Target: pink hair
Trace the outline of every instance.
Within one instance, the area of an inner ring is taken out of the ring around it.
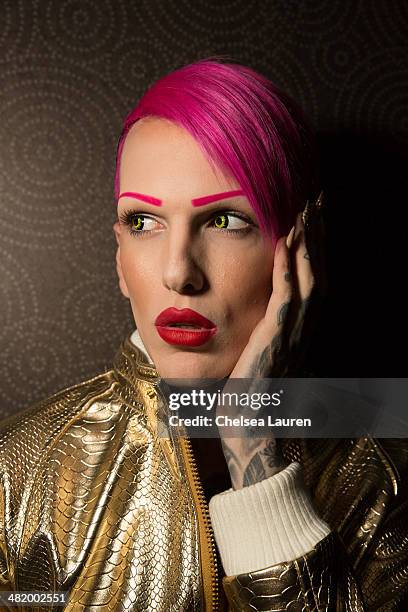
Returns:
[[[115,197],[119,197],[119,183],[120,161],[125,139],[132,125],[141,117],[152,116],[167,119],[186,129],[195,139],[212,165],[220,169],[224,175],[234,177],[246,195],[256,215],[262,231],[277,238],[289,232],[298,211],[302,210],[308,198],[313,197],[316,189],[314,141],[302,112],[289,96],[278,89],[271,81],[248,67],[209,58],[182,67],[161,78],[150,87],[137,105],[126,118],[118,144],[116,160]]]

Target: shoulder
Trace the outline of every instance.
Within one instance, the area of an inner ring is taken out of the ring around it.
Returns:
[[[114,392],[115,381],[111,369],[101,374],[60,390],[54,394],[36,403],[24,410],[0,422],[0,472],[9,471],[15,467],[21,475],[25,462],[32,463],[52,442],[65,429],[90,405],[94,403],[97,399],[105,396],[109,398]]]

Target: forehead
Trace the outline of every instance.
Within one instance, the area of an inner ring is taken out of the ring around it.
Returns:
[[[160,199],[166,199],[173,196],[194,198],[239,187],[235,179],[222,173],[215,165],[210,163],[200,146],[190,134],[182,127],[163,119],[148,117],[137,122],[131,129],[125,140],[120,165],[120,192],[133,191],[151,194]]]

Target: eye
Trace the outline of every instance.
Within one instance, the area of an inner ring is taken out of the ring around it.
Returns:
[[[222,212],[214,216],[212,220],[213,225],[216,229],[220,229],[232,232],[247,231],[251,223],[250,220],[240,216],[235,213],[227,212]]]
[[[133,211],[127,211],[120,216],[121,222],[128,227],[129,231],[132,235],[137,235],[139,236],[144,234],[155,229],[157,229],[158,223],[155,219],[144,214]]]

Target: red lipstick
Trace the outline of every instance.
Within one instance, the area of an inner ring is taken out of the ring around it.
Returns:
[[[160,336],[167,343],[173,345],[199,346],[207,342],[217,331],[217,326],[211,321],[199,313],[188,308],[181,309],[173,308],[167,308],[159,314],[155,321],[155,325]]]

